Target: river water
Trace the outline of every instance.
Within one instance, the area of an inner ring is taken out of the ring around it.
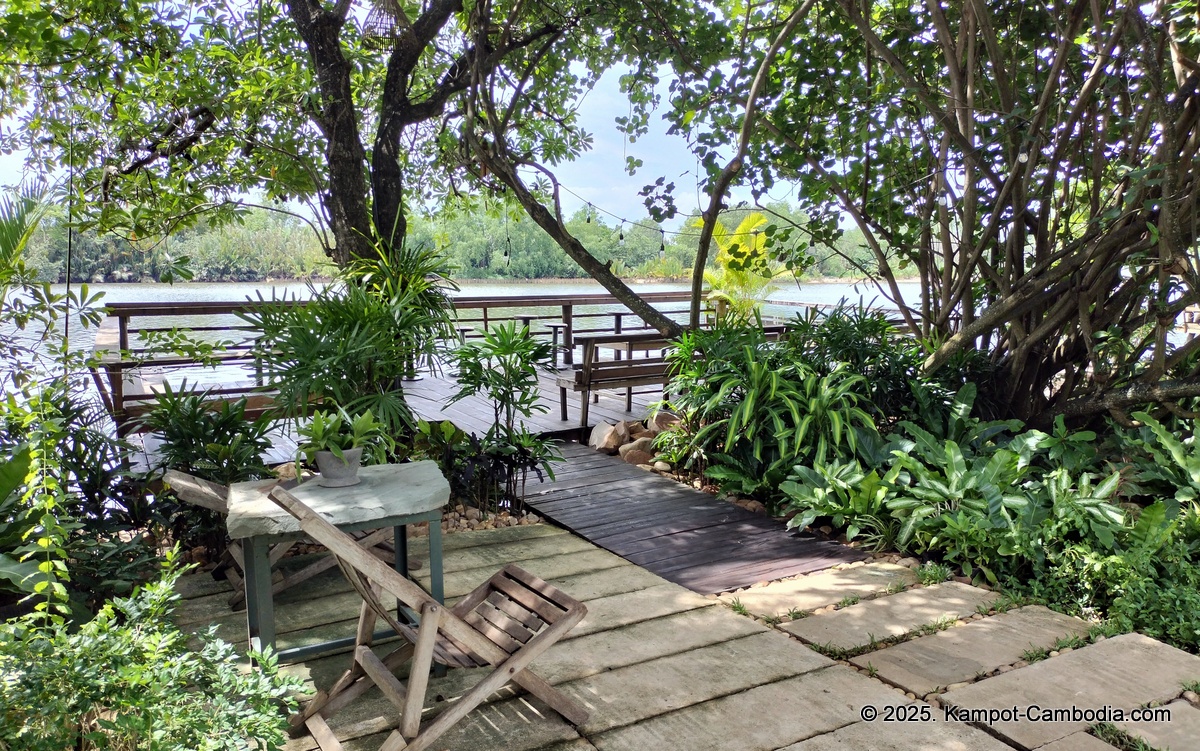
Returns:
[[[307,282],[264,282],[260,283],[146,283],[89,285],[90,293],[103,292],[100,304],[115,302],[238,302],[250,299],[282,297],[307,299],[314,288]],[[880,296],[878,289],[867,283],[824,283],[780,284],[769,296],[764,314],[788,319],[797,312],[801,304],[835,304],[842,300],[887,308],[895,307]],[[463,281],[455,295],[464,297],[549,296],[566,296],[605,293],[604,289],[593,280],[560,280],[520,282],[504,281]],[[227,324],[228,319],[180,316],[153,323],[181,327]],[[636,292],[687,291],[690,285],[677,283],[637,283],[630,285]],[[96,332],[74,326],[71,332],[71,347],[78,350],[91,349]],[[576,314],[608,312],[624,308],[620,306],[579,306]],[[908,300],[913,301],[918,293],[918,283],[905,282],[900,284]],[[507,315],[521,314],[519,309],[503,309],[495,312]],[[66,285],[53,285],[56,291],[62,292]],[[206,338],[221,339],[220,333],[213,333]],[[686,307],[684,303],[674,303],[675,310]],[[17,338],[31,339],[29,331]]]

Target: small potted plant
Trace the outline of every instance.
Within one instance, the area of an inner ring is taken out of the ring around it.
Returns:
[[[386,426],[377,420],[369,409],[356,416],[352,416],[339,406],[335,412],[316,413],[308,424],[299,426],[296,431],[304,440],[298,447],[298,452],[310,463],[315,462],[320,474],[318,481],[324,487],[342,487],[358,484],[358,468],[365,458],[367,463],[384,463],[396,444],[386,431]]]

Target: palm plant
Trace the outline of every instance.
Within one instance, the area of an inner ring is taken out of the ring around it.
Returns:
[[[749,319],[761,306],[772,285],[776,271],[767,249],[768,234],[762,231],[769,221],[761,212],[752,212],[746,216],[732,232],[719,221],[714,225],[713,240],[717,245],[718,252],[715,258],[716,270],[706,270],[703,277],[711,290],[709,298],[727,306],[727,315],[743,320]],[[703,227],[703,220],[697,219],[694,226]]]
[[[420,367],[436,368],[439,342],[453,338],[453,311],[444,274],[450,273],[443,255],[422,249],[397,248],[390,257],[381,251],[379,258],[352,264],[335,283],[320,290],[312,289],[312,299],[303,305],[294,300],[265,300],[242,317],[259,331],[253,352],[269,386],[279,391],[276,403],[280,415],[287,418],[305,417],[318,409],[343,408],[356,415],[370,410],[395,435],[408,433],[416,423],[404,397],[402,381]]]

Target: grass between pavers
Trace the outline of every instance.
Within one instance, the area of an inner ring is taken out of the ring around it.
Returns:
[[[843,661],[915,639],[949,629],[955,625],[959,619],[950,616],[946,616],[933,623],[923,625],[905,634],[879,639],[872,637],[869,643],[852,649],[841,648],[828,644],[807,644],[809,648],[832,659]]]
[[[1100,723],[1088,729],[1089,734],[1121,751],[1168,751],[1155,748],[1139,738],[1119,729],[1110,723]]]

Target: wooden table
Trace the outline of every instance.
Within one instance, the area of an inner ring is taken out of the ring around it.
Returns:
[[[360,470],[361,483],[350,487],[326,488],[311,480],[290,490],[299,500],[344,531],[393,527],[395,539],[395,569],[408,576],[407,523],[429,522],[430,594],[440,602],[444,600],[441,525],[442,509],[449,499],[449,484],[433,461],[368,466]],[[298,521],[267,497],[276,480],[236,483],[230,487],[227,526],[231,538],[244,540],[247,626],[251,647],[275,646],[275,627],[270,566],[267,552],[272,543],[301,536]],[[354,643],[353,637],[280,651],[279,658],[298,660],[323,651]]]

